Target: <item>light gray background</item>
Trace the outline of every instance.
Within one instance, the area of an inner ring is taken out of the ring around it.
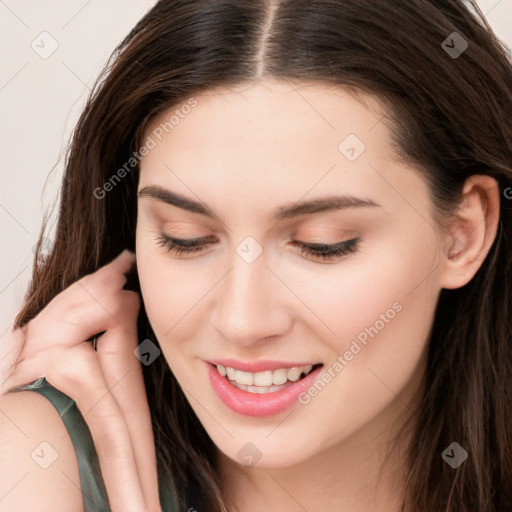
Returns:
[[[63,168],[63,151],[74,124],[96,77],[112,51],[143,14],[155,4],[155,0],[0,0],[0,222],[1,234],[0,257],[0,368],[8,362],[8,331],[15,315],[21,306],[30,276],[33,258],[33,248],[39,235],[43,213],[57,200]],[[478,4],[498,36],[512,48],[512,0],[480,0]],[[45,53],[57,44],[57,48],[47,59]],[[55,225],[56,210],[49,225]],[[44,31],[51,35],[41,35]]]

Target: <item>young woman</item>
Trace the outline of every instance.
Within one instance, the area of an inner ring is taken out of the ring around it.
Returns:
[[[398,512],[501,512],[512,510],[511,398],[512,394],[511,258],[512,242],[512,69],[504,50],[477,9],[455,0],[412,0],[407,2],[352,0],[305,1],[162,0],[142,19],[115,52],[81,116],[68,155],[57,231],[50,253],[37,259],[26,303],[14,322],[21,352],[1,399],[0,508],[11,510],[56,510],[286,512],[328,510]]]

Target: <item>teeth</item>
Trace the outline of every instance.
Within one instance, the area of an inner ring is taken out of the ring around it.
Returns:
[[[288,370],[287,373],[287,379],[294,382],[298,380],[301,374],[301,371],[302,369],[298,367],[294,367],[294,368]]]
[[[283,369],[278,369],[273,372],[273,384],[276,385],[280,385],[284,384],[287,380],[287,370]]]
[[[271,386],[273,383],[273,372],[271,371],[262,371],[264,372],[259,372],[254,374],[254,386]]]
[[[246,385],[252,386],[254,382],[254,374],[247,372],[236,370],[235,379],[238,384]]]
[[[259,394],[265,394],[270,392],[274,392],[284,388],[286,386],[272,386],[266,387],[250,386],[246,386],[246,391]],[[241,385],[239,385],[235,383],[235,386],[240,388],[241,389],[242,389]]]
[[[264,393],[281,389],[282,385],[288,381],[295,382],[299,380],[302,374],[307,375],[312,369],[312,365],[298,367],[294,367],[289,369],[279,369],[272,371],[269,370],[255,373],[247,372],[220,365],[217,365],[217,369],[221,376],[226,377],[231,381],[236,382],[237,386],[241,389],[255,393]]]

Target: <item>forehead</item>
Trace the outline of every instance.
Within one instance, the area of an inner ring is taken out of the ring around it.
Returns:
[[[283,143],[286,148],[296,145],[296,150],[306,142],[308,146],[324,141],[328,144],[350,133],[357,133],[363,139],[372,139],[372,143],[386,142],[387,133],[383,121],[387,113],[377,98],[365,93],[324,83],[266,80],[258,83],[240,85],[229,88],[217,88],[206,91],[193,98],[194,106],[190,107],[191,97],[156,118],[146,127],[145,134],[149,135],[155,132],[159,139],[173,133],[172,139],[166,142],[180,148],[192,143],[196,149],[215,149],[208,145],[220,139],[232,139],[238,141],[237,148],[246,142],[250,145],[270,143],[276,150],[282,148],[279,143]],[[201,147],[196,145],[201,135]],[[379,123],[381,129],[373,130]]]
[[[193,192],[215,196],[235,190],[246,195],[252,194],[271,201],[282,201],[283,197],[298,199],[309,192],[330,193],[334,189],[349,193],[367,193],[370,186],[377,194],[391,194],[390,183],[397,180],[420,180],[399,159],[392,149],[389,117],[382,103],[374,96],[327,84],[300,82],[265,81],[260,83],[209,90],[174,106],[152,121],[145,129],[143,140],[152,139],[155,145],[141,161],[141,185],[160,183],[181,192]],[[415,185],[402,183],[408,189]]]
[[[367,148],[388,145],[389,132],[385,123],[386,111],[375,96],[332,85],[315,82],[285,82],[273,80],[267,80],[258,83],[241,85],[230,88],[217,88],[206,91],[171,108],[153,120],[145,129],[145,137],[152,136],[158,143],[162,142],[174,152],[187,151],[192,148],[197,152],[208,152],[212,155],[240,150],[249,151],[252,156],[257,158],[258,148],[277,154],[292,150],[297,155],[308,150],[313,146],[320,150],[338,151],[338,145],[347,135],[356,134],[363,142]],[[218,145],[221,141],[230,142],[234,146]]]

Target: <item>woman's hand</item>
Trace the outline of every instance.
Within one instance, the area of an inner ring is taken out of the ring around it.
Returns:
[[[23,327],[24,342],[15,371],[6,381],[7,389],[27,384],[43,376],[52,385],[73,399],[89,426],[95,445],[109,499],[111,510],[122,512],[160,511],[154,440],[141,365],[134,352],[138,345],[137,322],[140,300],[136,292],[122,289],[126,282],[125,275],[135,262],[134,254],[124,250],[117,258],[95,272],[82,278],[57,295],[40,313]],[[103,331],[107,331],[98,340],[96,353],[91,343],[84,341]]]

